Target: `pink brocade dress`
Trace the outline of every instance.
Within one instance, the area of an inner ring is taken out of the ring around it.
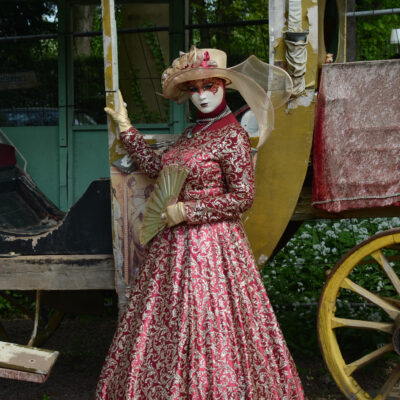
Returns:
[[[128,302],[103,367],[96,393],[96,400],[173,400],[177,399],[208,400],[284,400],[304,398],[300,380],[264,288],[240,219],[241,214],[252,205],[254,194],[254,177],[250,143],[247,133],[230,114],[197,136],[190,137],[186,130],[177,142],[160,156],[154,153],[145,143],[141,135],[133,128],[121,135],[124,144],[133,158],[148,175],[156,177],[163,166],[172,163],[184,164],[190,171],[179,199],[185,204],[187,222],[161,231],[148,245],[146,259],[131,290]]]

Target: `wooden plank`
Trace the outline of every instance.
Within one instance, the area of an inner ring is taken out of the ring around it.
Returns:
[[[49,374],[55,362],[59,355],[59,351],[48,350],[0,341],[0,367],[2,368],[26,372],[29,373],[44,375],[45,376]]]
[[[112,255],[39,255],[37,256],[20,256],[12,258],[0,258],[0,290],[69,290],[114,289],[114,263]]]
[[[14,370],[9,369],[5,368],[0,368],[0,378],[19,380],[24,381],[38,383],[44,383],[47,379],[49,375],[37,374],[29,372]]]

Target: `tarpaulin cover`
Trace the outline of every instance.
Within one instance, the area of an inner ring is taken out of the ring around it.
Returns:
[[[329,212],[340,212],[345,210],[400,205],[400,60],[362,62],[342,64],[328,64],[323,66],[321,75],[320,88],[316,109],[313,160],[314,175],[313,180],[313,206]]]

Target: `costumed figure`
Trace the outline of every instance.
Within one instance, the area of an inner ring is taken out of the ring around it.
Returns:
[[[241,214],[252,206],[255,191],[253,159],[248,135],[231,113],[225,102],[225,85],[239,91],[258,119],[261,145],[272,128],[273,112],[271,101],[278,105],[284,103],[290,94],[290,80],[283,71],[262,62],[253,56],[239,66],[226,69],[226,53],[215,49],[197,49],[193,46],[189,53],[182,54],[162,76],[163,96],[181,102],[189,97],[198,110],[198,118],[195,125],[185,130],[174,144],[161,153],[156,153],[147,145],[142,136],[130,123],[121,95],[118,111],[105,110],[120,127],[120,139],[139,168],[152,177],[157,177],[162,169],[172,165],[182,166],[188,173],[176,203],[167,207],[165,213],[167,226],[148,243],[146,256],[129,294],[129,298],[103,367],[96,394],[96,400],[171,400],[181,399],[204,400],[291,400],[304,398],[300,380],[266,293],[241,221]],[[272,91],[268,96],[264,88]]]

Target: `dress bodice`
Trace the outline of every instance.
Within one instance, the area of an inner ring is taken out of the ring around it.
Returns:
[[[180,164],[188,168],[189,173],[178,201],[184,201],[188,224],[192,224],[218,221],[224,219],[238,218],[247,209],[251,206],[254,196],[254,177],[250,141],[247,133],[232,116],[226,120],[230,123],[219,123],[216,128],[212,126],[200,134],[189,137],[189,129],[184,132],[175,144],[161,154],[157,155],[145,144],[141,135],[135,130],[128,135],[122,135],[122,139],[130,154],[143,170],[151,176],[156,177],[163,166],[171,164]]]

